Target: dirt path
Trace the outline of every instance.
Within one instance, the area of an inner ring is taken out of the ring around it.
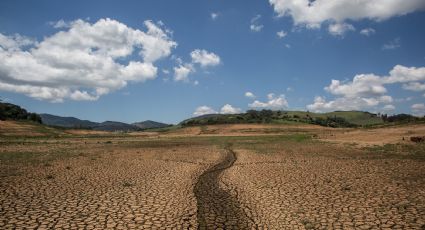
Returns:
[[[251,227],[253,223],[249,219],[243,211],[236,197],[232,196],[228,187],[222,183],[220,183],[223,171],[232,167],[236,159],[236,155],[230,148],[226,148],[226,155],[223,160],[208,170],[200,176],[195,186],[194,191],[197,201],[197,207],[198,209],[197,214],[199,229],[210,229],[215,228],[234,229],[238,229]]]

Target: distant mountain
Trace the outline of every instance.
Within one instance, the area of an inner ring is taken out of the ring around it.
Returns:
[[[136,126],[141,129],[147,129],[162,128],[170,126],[169,124],[162,123],[149,120],[145,120],[147,121],[133,123],[132,125]]]
[[[40,114],[42,122],[47,125],[54,126],[70,128],[92,128],[99,125],[99,123],[90,121],[88,120],[81,120],[77,118],[73,117],[64,117],[48,114]]]
[[[96,130],[101,131],[136,131],[141,129],[136,126],[120,122],[109,121],[101,122],[103,123],[94,122],[87,120],[83,120],[73,117],[64,117],[48,114],[40,114],[43,124],[54,126],[69,128],[80,128]]]
[[[105,121],[92,128],[93,130],[104,131],[139,131],[140,129],[140,128],[134,125],[129,124],[120,122],[110,121]]]

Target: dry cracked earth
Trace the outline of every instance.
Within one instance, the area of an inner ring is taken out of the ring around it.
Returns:
[[[193,138],[166,138],[154,140],[141,140],[136,137],[122,138],[48,138],[6,139],[0,140],[0,229],[425,229],[425,167],[423,155],[423,145],[411,147],[396,146],[368,148],[333,144],[295,137]]]

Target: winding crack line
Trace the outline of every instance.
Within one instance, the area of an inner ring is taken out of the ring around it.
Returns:
[[[197,211],[198,229],[204,229],[209,228],[212,226],[221,226],[225,227],[229,220],[233,222],[233,226],[227,226],[227,227],[250,226],[254,225],[254,221],[244,212],[237,198],[231,195],[229,189],[224,189],[219,187],[220,177],[224,170],[228,169],[233,166],[237,159],[235,152],[227,146],[226,151],[226,155],[223,160],[216,164],[199,176],[197,183],[195,184],[194,191],[197,201]]]

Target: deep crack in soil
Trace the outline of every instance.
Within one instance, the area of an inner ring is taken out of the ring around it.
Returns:
[[[236,160],[236,156],[233,150],[226,148],[226,155],[223,160],[209,169],[200,176],[195,186],[194,191],[197,201],[197,218],[199,226],[199,229],[214,229],[218,228],[233,229],[243,229],[251,227],[253,223],[247,216],[242,209],[240,204],[236,197],[231,195],[230,188],[223,188],[220,184],[221,175],[223,171],[233,166],[233,165]]]

